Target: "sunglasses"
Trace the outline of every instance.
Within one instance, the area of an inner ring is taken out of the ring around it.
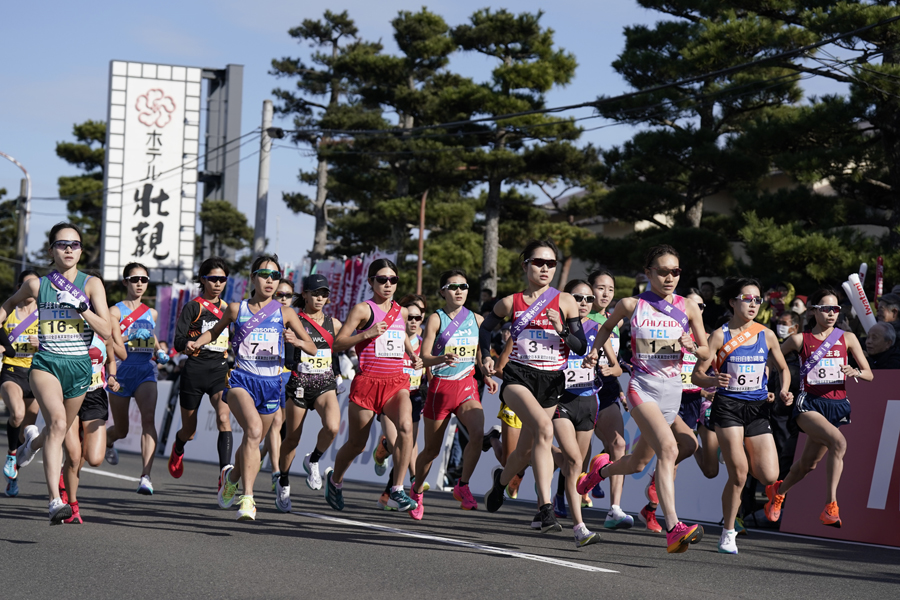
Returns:
[[[742,294],[734,298],[743,302],[751,304],[761,305],[763,300],[761,296],[757,296],[749,294]]]
[[[840,313],[841,307],[837,305],[813,305],[810,307],[818,310],[823,313]]]
[[[572,294],[572,295],[576,302],[581,303],[586,303],[591,304],[595,301],[596,297],[595,295]]]
[[[149,276],[130,276],[124,278],[124,280],[133,284],[141,283],[145,284],[149,282]]]
[[[392,285],[396,285],[399,281],[399,276],[375,276],[370,279],[374,279],[378,283],[382,285],[390,283]]]
[[[529,258],[523,262],[529,263],[538,268],[546,267],[550,269],[556,268],[558,260],[553,259]]]
[[[424,316],[422,315],[415,316],[412,315],[408,316],[408,321],[415,322],[421,322],[424,318]]]
[[[660,277],[664,278],[670,275],[670,274],[674,277],[680,277],[682,270],[680,267],[671,269],[651,267],[650,270],[655,270]]]
[[[450,283],[442,286],[441,290],[448,290],[452,291],[461,290],[469,290],[469,283]]]
[[[274,281],[279,281],[282,277],[280,271],[271,269],[258,269],[251,274],[258,276],[263,279],[270,279]]]
[[[202,276],[202,279],[206,280],[207,282],[216,284],[221,283],[227,283],[228,276]]]
[[[706,303],[697,303],[698,306],[701,311],[705,310],[706,306],[707,306]]]
[[[311,296],[316,297],[321,297],[328,298],[331,292],[327,289],[318,289],[311,292],[310,293]]]
[[[275,298],[279,299],[290,298],[294,296],[294,292],[276,292],[274,296]]]
[[[82,249],[82,242],[75,240],[58,240],[52,243],[52,248],[60,250],[78,250]]]

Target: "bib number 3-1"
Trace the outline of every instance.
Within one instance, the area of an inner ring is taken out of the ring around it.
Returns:
[[[525,329],[517,339],[517,346],[518,354],[528,361],[553,361],[559,356],[560,344],[560,338],[555,332],[542,329]]]

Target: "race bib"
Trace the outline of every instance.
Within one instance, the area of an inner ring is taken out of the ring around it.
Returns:
[[[39,323],[39,333],[45,340],[52,341],[74,340],[83,341],[82,335],[85,330],[85,323],[80,314],[73,308],[59,308],[52,309],[43,309],[41,312],[41,319]],[[44,319],[48,312],[53,318]]]
[[[457,364],[464,363],[474,363],[476,354],[477,344],[477,338],[473,337],[453,337],[445,348],[445,354],[454,354],[458,356]]]
[[[92,376],[90,385],[87,391],[93,391],[99,389],[103,385],[102,378],[102,370],[96,370],[92,372]]]
[[[269,331],[261,331],[258,328],[249,334],[241,343],[240,347],[241,351],[241,358],[258,362],[277,361],[281,361],[280,348],[279,344],[281,337],[280,333]]]
[[[299,372],[306,374],[323,374],[332,370],[332,350],[330,349],[319,349],[315,355],[310,355],[304,352],[301,355],[301,361],[299,367]]]
[[[137,339],[129,340],[126,345],[129,353],[133,352],[140,353],[152,353],[155,348],[155,341],[154,336],[146,339]]]
[[[403,358],[405,351],[405,345],[406,333],[403,331],[390,329],[386,331],[375,340],[375,356],[379,358]]]
[[[614,354],[618,356],[620,348],[620,338],[616,337],[610,337],[609,341],[612,346]],[[605,352],[604,353],[600,347],[600,352],[598,356],[598,366],[607,366],[610,364]]]
[[[683,332],[680,328],[662,328],[658,329],[646,328],[640,328],[635,339],[636,357],[642,360],[680,360],[682,355],[680,338]]]
[[[226,352],[229,342],[229,335],[227,329],[221,332],[218,338],[209,343],[204,346],[205,349],[215,352]],[[201,334],[213,329],[217,323],[213,322],[203,322],[201,329]]]
[[[17,337],[13,347],[16,352],[16,358],[27,358],[32,356],[37,352],[38,348],[30,343],[29,335],[23,334]]]
[[[551,362],[557,360],[560,353],[561,339],[556,332],[542,329],[524,329],[516,340],[517,352],[523,359],[530,362],[535,361]]]
[[[582,365],[583,358],[570,358],[565,373],[565,385],[566,389],[580,389],[593,387],[595,378],[595,372],[593,369],[583,368]]]
[[[738,363],[726,362],[727,373],[731,376],[728,385],[727,390],[733,392],[739,392],[754,391],[762,389],[763,377],[765,373],[766,363]]]
[[[697,389],[698,386],[692,383],[691,378],[698,358],[694,355],[689,353],[684,353],[681,371],[681,380],[683,389],[691,389],[689,390]]]
[[[808,382],[812,385],[830,385],[839,384],[845,381],[845,376],[840,368],[844,365],[844,359],[841,357],[834,358],[824,358],[818,361],[813,369],[809,371],[807,376]]]
[[[404,367],[403,372],[409,376],[410,380],[410,391],[414,391],[418,389],[421,385],[422,376],[423,370],[416,370],[409,368]]]

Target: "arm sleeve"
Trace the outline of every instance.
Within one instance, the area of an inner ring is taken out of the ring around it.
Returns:
[[[2,345],[3,351],[2,350],[3,356],[10,358],[15,358],[16,352],[12,345],[9,341],[7,332],[4,330],[0,330],[0,345]]]
[[[496,315],[492,310],[484,319],[479,329],[479,344],[481,351],[482,361],[486,358],[491,356],[490,347],[491,349],[491,338],[492,332],[496,326],[502,323],[502,319]]]
[[[585,336],[580,318],[574,317],[566,320],[566,324],[568,331],[565,337],[566,343],[572,352],[577,355],[584,355],[587,349],[587,341]]]
[[[189,340],[188,335],[191,323],[199,315],[194,312],[202,307],[197,303],[192,301],[185,305],[179,315],[176,325],[173,344],[176,351],[183,353]]]

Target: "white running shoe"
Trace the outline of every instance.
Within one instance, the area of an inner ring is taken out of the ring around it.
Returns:
[[[276,506],[278,510],[284,513],[290,513],[292,509],[292,505],[290,495],[290,485],[282,486],[279,480],[276,484]]]
[[[18,468],[26,467],[34,458],[36,454],[40,449],[32,450],[32,444],[34,440],[41,433],[35,425],[30,425],[25,428],[24,435],[25,442],[17,451],[16,459]]]
[[[153,487],[149,476],[143,475],[140,480],[139,488],[137,489],[137,493],[143,495],[153,495]]]
[[[105,459],[108,464],[113,465],[117,465],[119,462],[119,456],[117,450],[113,447],[108,447],[105,454]]]
[[[61,499],[57,498],[50,501],[49,506],[49,518],[51,526],[61,524],[66,519],[70,518],[72,515],[72,509],[70,505],[63,503]]]
[[[736,538],[737,532],[733,528],[731,531],[723,529],[720,538],[718,545],[718,553],[738,554],[738,549],[736,543]]]
[[[306,479],[306,483],[311,490],[320,490],[323,484],[319,469],[319,463],[308,463],[310,454],[307,454],[304,460],[304,467],[307,471],[308,475]]]

